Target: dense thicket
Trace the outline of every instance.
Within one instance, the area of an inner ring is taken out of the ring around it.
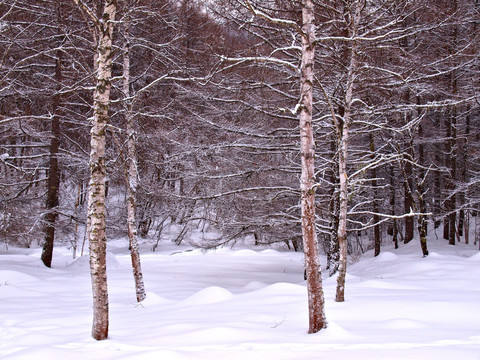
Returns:
[[[283,242],[299,250],[301,243],[299,190],[300,160],[297,105],[299,101],[300,37],[292,24],[301,24],[301,15],[297,1],[213,1],[209,2],[133,0],[119,4],[117,20],[128,25],[115,27],[111,116],[107,137],[107,229],[113,236],[127,233],[124,164],[127,158],[126,120],[130,117],[135,121],[138,165],[137,216],[139,235],[158,241],[164,239],[180,242],[193,231],[205,234],[197,246],[212,247],[248,235],[258,243]],[[331,274],[338,268],[338,240],[341,215],[341,179],[346,178],[347,224],[347,246],[349,253],[375,247],[377,255],[382,243],[410,241],[416,232],[424,235],[430,219],[449,242],[468,241],[479,209],[479,108],[478,101],[480,4],[474,0],[436,1],[332,0],[314,2],[317,39],[314,92],[314,123],[316,147],[317,232],[328,255]],[[93,115],[92,105],[95,37],[90,22],[70,0],[1,0],[0,5],[0,162],[1,229],[4,243],[26,246],[49,239],[48,229],[55,229],[55,241],[81,247],[86,220],[85,197],[88,180],[89,124]],[[129,45],[130,65],[129,98],[125,99],[122,80],[126,39]],[[252,7],[271,17],[290,21],[288,27],[261,16],[252,16]],[[342,166],[342,143],[348,140],[348,156]],[[94,10],[96,1],[85,1]],[[58,174],[58,186],[52,172]]]

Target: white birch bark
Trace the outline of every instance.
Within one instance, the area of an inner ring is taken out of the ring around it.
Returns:
[[[322,285],[321,271],[318,254],[318,248],[315,222],[315,193],[314,146],[312,120],[313,105],[314,53],[315,30],[314,21],[313,0],[303,0],[302,5],[302,17],[303,21],[302,36],[302,54],[300,91],[301,103],[299,118],[300,124],[301,159],[301,218],[306,270],[309,316],[309,333],[315,333],[327,326],[324,310],[324,297]]]
[[[127,224],[131,255],[132,267],[135,284],[136,296],[137,302],[143,301],[146,296],[141,265],[137,235],[136,214],[136,195],[138,183],[137,171],[136,145],[134,119],[131,114],[130,103],[130,92],[129,88],[130,78],[129,38],[128,31],[128,24],[125,27],[125,38],[123,58],[123,91],[125,98],[125,114],[126,118],[127,142],[126,176],[127,184]]]
[[[112,37],[117,4],[116,0],[106,0],[102,20],[95,18],[98,32],[98,42],[96,54],[96,67],[97,71],[96,82],[96,88],[94,94],[94,114],[91,132],[90,173],[90,179],[88,201],[88,233],[90,256],[90,265],[93,299],[93,316],[92,337],[97,340],[102,340],[108,338],[109,314],[106,263],[105,182],[106,182],[105,149],[106,140],[105,138],[106,128],[109,121],[109,116],[108,112],[110,99],[112,56]],[[79,5],[79,0],[73,0]]]
[[[342,120],[336,121],[336,125],[338,141],[338,165],[339,169],[340,195],[339,216],[338,237],[340,253],[336,292],[336,302],[343,302],[345,298],[345,282],[347,266],[347,222],[348,200],[348,176],[347,171],[349,134],[352,112],[353,88],[358,65],[357,60],[357,42],[353,39],[352,44],[350,60],[348,71],[345,98],[345,112]],[[357,37],[357,31],[361,13],[361,6],[358,1],[354,1],[353,7],[350,11],[353,18],[351,22],[351,39]]]

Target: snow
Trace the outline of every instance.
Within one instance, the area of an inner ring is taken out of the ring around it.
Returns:
[[[182,359],[370,359],[480,359],[480,254],[474,245],[450,245],[438,239],[429,242],[430,257],[422,258],[419,243],[412,242],[396,250],[387,246],[376,259],[369,251],[347,269],[346,303],[334,302],[336,279],[323,276],[328,328],[316,334],[307,334],[308,324],[306,287],[303,278],[303,254],[272,249],[259,251],[254,248],[222,249],[204,251],[162,242],[154,254],[148,244],[142,244],[142,266],[148,297],[140,304],[135,303],[135,293],[127,240],[121,239],[109,242],[107,259],[109,267],[110,331],[108,340],[97,342],[91,338],[91,294],[88,258],[71,259],[70,249],[55,248],[53,268],[45,268],[39,260],[41,249],[21,249],[12,247],[0,256],[0,359],[17,359],[81,360],[88,359],[116,360],[159,359],[171,360]]]

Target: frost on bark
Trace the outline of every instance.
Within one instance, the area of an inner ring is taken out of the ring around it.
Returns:
[[[97,19],[91,11],[82,4],[83,8],[94,20],[98,31],[98,42],[96,54],[96,88],[94,94],[94,104],[93,108],[94,114],[91,131],[90,174],[90,179],[88,201],[88,233],[90,256],[90,265],[93,299],[93,316],[92,337],[97,340],[106,339],[108,335],[109,315],[106,263],[106,248],[105,197],[106,171],[105,162],[106,128],[109,121],[109,116],[108,112],[110,99],[112,56],[112,36],[117,4],[116,0],[106,0],[102,19]],[[78,4],[79,0],[73,0]]]
[[[300,89],[301,105],[299,118],[300,122],[301,152],[301,209],[302,229],[305,257],[309,314],[309,333],[315,333],[327,326],[324,310],[324,298],[319,260],[315,221],[315,192],[314,163],[314,148],[312,120],[314,49],[315,34],[313,4],[312,0],[304,0],[302,8],[303,25],[302,44],[301,83]]]
[[[338,241],[339,212],[339,200],[338,183],[338,161],[336,141],[332,141],[332,156],[334,160],[334,164],[330,178],[331,184],[334,184],[331,189],[330,212],[330,230],[327,257],[327,267],[330,277],[336,274],[338,270],[340,257]]]
[[[338,164],[340,192],[339,209],[338,239],[340,252],[340,258],[338,272],[336,292],[336,302],[344,302],[346,270],[347,268],[347,221],[348,199],[348,182],[347,167],[350,123],[351,123],[353,95],[353,88],[358,65],[357,58],[357,42],[353,40],[351,46],[350,65],[349,63],[345,95],[345,107],[343,119],[335,120],[338,143]],[[361,5],[355,1],[349,10],[351,18],[350,27],[350,35],[352,39],[356,38],[361,12]]]
[[[130,80],[129,38],[128,33],[128,25],[125,26],[125,38],[123,58],[123,91],[125,98],[124,106],[126,115],[127,145],[126,174],[127,188],[127,224],[131,255],[132,267],[135,285],[137,303],[143,301],[146,296],[145,289],[141,267],[139,248],[137,236],[136,213],[136,195],[138,182],[137,179],[137,169],[136,146],[134,119],[130,110],[130,92],[129,88]]]

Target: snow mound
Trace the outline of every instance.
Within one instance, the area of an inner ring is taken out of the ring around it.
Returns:
[[[294,296],[301,295],[303,296],[306,292],[306,286],[289,283],[279,282],[265,287],[262,289],[258,290],[259,295],[266,296]]]
[[[391,252],[384,252],[382,253],[381,253],[376,257],[375,258],[376,261],[385,262],[386,262],[397,259],[398,257],[399,256]]]
[[[89,267],[89,257],[87,254],[76,259],[67,266],[68,268],[75,269],[88,269]],[[107,269],[116,269],[120,267],[120,265],[114,254],[110,252],[107,252],[106,257],[107,265]]]
[[[372,288],[379,289],[399,289],[398,285],[395,283],[390,283],[386,281],[378,280],[366,280],[368,281],[364,281],[359,284],[362,287]]]
[[[73,269],[77,269],[84,268],[88,269],[89,267],[89,257],[85,255],[80,257],[79,257],[69,264],[67,267]]]
[[[279,252],[277,250],[273,249],[264,249],[266,250],[262,250],[261,253],[264,254],[272,255],[273,254],[278,254]]]
[[[235,297],[231,292],[223,288],[215,286],[211,286],[203,289],[197,292],[183,301],[182,303],[188,305],[204,305],[216,303],[230,300]]]
[[[233,256],[240,256],[238,257],[247,256],[257,256],[258,254],[257,252],[249,249],[242,249],[244,250],[239,250],[234,252],[232,255]]]
[[[322,335],[322,341],[327,341],[334,340],[339,338],[352,340],[353,339],[358,338],[358,336],[353,334],[337,324],[331,321],[328,321],[328,317],[327,320],[327,328],[318,333]]]
[[[246,286],[245,284],[244,289],[248,291],[253,291],[261,289],[265,287],[266,285],[265,283],[257,281],[251,281]]]
[[[474,255],[469,257],[468,260],[469,261],[480,261],[480,250],[478,253]]]
[[[162,304],[170,304],[174,302],[174,301],[168,299],[160,296],[155,293],[151,292],[147,292],[146,294],[146,298],[141,302],[142,305],[146,307]]]
[[[107,267],[109,269],[117,269],[121,266],[120,265],[116,257],[113,253],[109,252],[108,251],[106,255]]]
[[[442,259],[446,258],[445,256],[440,254],[436,252],[429,252],[428,258],[438,259]]]

